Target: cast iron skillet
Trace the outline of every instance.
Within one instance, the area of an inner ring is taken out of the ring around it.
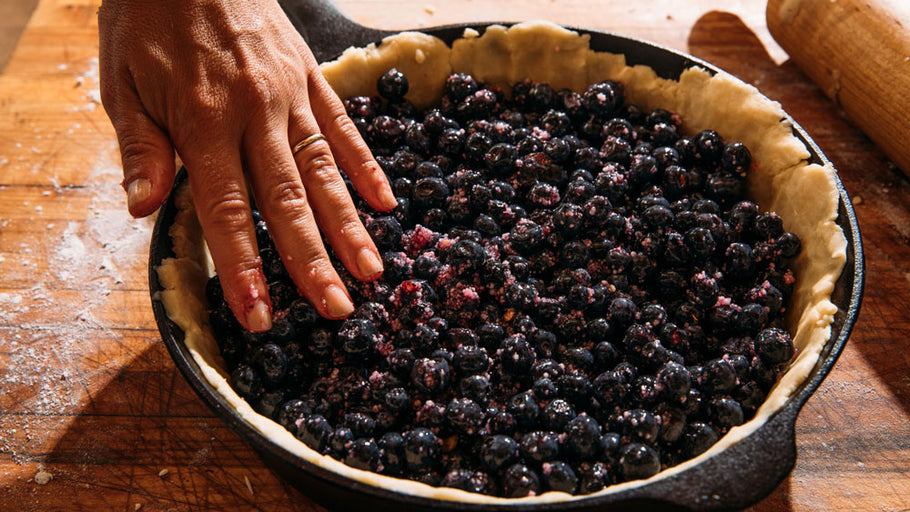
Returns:
[[[150,291],[156,320],[165,343],[177,366],[201,398],[230,426],[252,444],[270,466],[309,497],[331,509],[346,511],[368,506],[371,510],[418,511],[513,511],[650,510],[656,508],[675,510],[722,510],[743,508],[757,502],[771,492],[791,472],[796,460],[795,425],[798,412],[832,368],[841,352],[857,317],[861,301],[864,275],[861,240],[854,209],[840,181],[836,181],[840,197],[838,222],[848,239],[847,262],[832,299],[839,309],[828,340],[812,373],[784,406],[762,427],[734,446],[686,471],[645,486],[608,495],[555,504],[521,505],[481,505],[450,502],[412,496],[354,481],[302,460],[270,442],[234,413],[225,400],[205,381],[184,342],[183,332],[167,318],[163,305],[155,296],[162,288],[155,270],[164,258],[174,256],[168,229],[173,223],[177,209],[172,199],[161,208],[152,237],[149,266]],[[364,46],[393,33],[363,27],[346,18],[327,0],[281,0],[285,11],[307,41],[319,61],[334,59],[348,46]],[[625,54],[628,64],[648,64],[662,77],[675,79],[688,67],[699,66],[713,73],[720,71],[716,67],[690,56],[646,42],[606,32],[568,27],[591,36],[590,44],[594,50]],[[450,43],[461,36],[466,27],[482,32],[490,23],[439,26],[420,30]],[[795,135],[805,143],[815,163],[830,163],[803,129],[788,119],[793,124]]]

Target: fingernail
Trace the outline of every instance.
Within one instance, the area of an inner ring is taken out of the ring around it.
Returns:
[[[268,305],[263,301],[260,300],[255,302],[253,306],[247,315],[247,322],[249,329],[256,332],[268,331],[272,326],[270,311]]]
[[[379,185],[378,190],[379,198],[383,205],[390,210],[395,208],[398,206],[398,202],[395,196],[390,187],[387,183],[384,182]]]
[[[127,189],[128,198],[128,207],[132,209],[148,199],[151,193],[151,182],[145,178],[137,178],[130,182]]]
[[[330,284],[325,288],[324,302],[329,316],[333,318],[343,318],[353,312],[354,307],[347,295],[341,288],[334,284]]]
[[[360,271],[365,277],[371,277],[382,272],[383,270],[383,264],[373,251],[368,248],[362,248],[358,254],[357,259],[357,264]]]

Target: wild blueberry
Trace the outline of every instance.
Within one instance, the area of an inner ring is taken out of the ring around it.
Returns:
[[[621,448],[620,458],[618,464],[621,475],[625,481],[649,478],[659,472],[661,467],[660,458],[659,454],[655,449],[648,445],[640,443],[631,443]]]
[[[540,482],[537,473],[528,467],[522,464],[514,464],[507,469],[503,475],[502,480],[503,493],[505,497],[514,498],[518,498],[528,496],[534,496],[540,493]]]
[[[598,422],[586,413],[582,413],[567,423],[565,428],[566,436],[564,442],[564,448],[569,455],[576,458],[576,460],[591,460],[597,456],[601,446],[601,438],[602,434]]]
[[[439,464],[441,451],[438,439],[432,431],[426,428],[416,428],[403,433],[403,443],[405,462],[406,467],[410,472],[434,468]]]

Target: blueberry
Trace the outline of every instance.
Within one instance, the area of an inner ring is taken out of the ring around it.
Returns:
[[[450,401],[446,408],[445,414],[448,425],[457,433],[468,435],[473,435],[479,433],[485,422],[485,414],[483,409],[474,401],[468,398],[457,398]]]
[[[744,414],[741,403],[730,397],[721,396],[713,399],[708,403],[708,415],[713,425],[721,432],[725,432],[735,426],[741,425],[744,421]]]
[[[716,243],[711,231],[702,227],[694,227],[685,232],[685,242],[688,250],[687,253],[699,261],[703,261],[710,257],[714,252],[716,247]]]
[[[601,150],[600,154],[604,161],[618,163],[623,165],[627,165],[631,159],[632,148],[629,142],[622,138],[614,136],[607,136],[601,146]],[[622,180],[625,181],[627,174],[622,174]]]
[[[441,451],[438,439],[432,431],[426,428],[419,427],[408,431],[403,434],[403,444],[405,461],[405,465],[408,470],[414,472],[427,469],[433,469],[439,464]]]
[[[593,391],[593,387],[586,374],[580,372],[568,374],[562,376],[557,380],[558,396],[568,401],[577,407],[582,408],[586,407],[590,401]]]
[[[447,254],[447,262],[455,269],[457,273],[466,275],[476,272],[482,265],[486,256],[484,249],[480,244],[472,240],[464,239],[456,241]]]
[[[374,219],[366,224],[367,231],[379,250],[383,251],[388,250],[394,250],[400,242],[403,231],[399,222],[393,217],[387,216],[383,216]]]
[[[719,358],[707,362],[702,368],[698,381],[704,391],[708,393],[723,393],[731,391],[737,383],[737,379],[736,370],[728,360]]]
[[[308,446],[319,453],[323,453],[327,447],[329,439],[332,433],[332,427],[324,417],[318,414],[314,414],[306,418],[304,422],[299,425],[296,437]]]
[[[525,391],[514,395],[506,402],[506,410],[515,420],[518,427],[524,429],[530,428],[537,424],[540,414],[540,408],[532,391]]]
[[[353,356],[363,356],[369,353],[376,344],[380,342],[382,337],[378,332],[375,325],[371,321],[357,318],[352,318],[344,321],[338,331],[335,339],[336,345],[343,353]]]
[[[634,187],[642,187],[656,179],[659,173],[658,165],[656,160],[649,155],[637,156],[633,157],[629,164],[629,180]]]
[[[638,314],[638,310],[634,302],[627,298],[619,297],[610,302],[608,317],[611,324],[616,326],[619,329],[624,329],[634,323]]]
[[[308,350],[318,357],[324,357],[331,355],[333,348],[335,335],[333,330],[325,327],[320,327],[309,332],[307,339],[307,346]]]
[[[379,77],[377,81],[377,89],[381,97],[393,102],[398,102],[402,100],[409,89],[409,84],[406,76],[401,72],[394,68],[392,68]]]
[[[760,304],[768,311],[769,317],[773,319],[783,311],[784,299],[782,292],[776,287],[766,280],[757,286],[749,290],[748,295],[748,299],[752,302]]]
[[[790,336],[786,331],[776,328],[769,328],[761,331],[755,340],[755,350],[764,363],[771,365],[775,365],[788,362],[793,357],[794,351],[794,347]]]
[[[518,498],[528,496],[534,496],[540,493],[540,482],[537,473],[525,465],[519,464],[514,464],[507,469],[503,475],[502,480],[503,493],[505,497],[514,498]]]
[[[348,115],[353,118],[371,118],[375,116],[377,112],[377,106],[378,100],[368,96],[355,96],[344,99],[343,103]]]
[[[568,133],[572,127],[572,121],[567,113],[563,111],[554,109],[550,109],[541,116],[539,120],[540,126],[552,136],[551,141],[556,140],[563,140],[558,138]],[[568,153],[569,149],[567,146],[566,150]]]
[[[491,361],[485,348],[475,345],[464,345],[455,350],[453,363],[455,369],[460,375],[465,376],[486,372],[490,368]]]
[[[750,170],[752,162],[752,155],[748,148],[743,144],[739,142],[732,142],[725,145],[722,152],[722,163],[724,170],[743,176]]]
[[[661,367],[656,376],[656,383],[657,391],[667,400],[671,403],[678,404],[684,402],[688,394],[691,384],[692,379],[688,370],[685,366],[674,362],[668,362]]]
[[[261,377],[265,383],[274,384],[278,383],[285,377],[288,366],[287,358],[282,349],[276,344],[268,343],[257,348],[253,353],[251,360],[254,368]]]
[[[450,195],[450,190],[443,179],[436,177],[419,178],[415,183],[413,188],[412,195],[414,201],[414,205],[426,209],[444,206],[446,198]]]
[[[535,352],[523,336],[511,336],[502,341],[499,351],[500,362],[503,370],[506,374],[517,376],[525,374],[531,367],[534,362],[535,356]]]
[[[382,473],[397,476],[401,474],[405,467],[404,437],[398,432],[386,432],[379,440],[377,444],[380,450],[380,459],[382,467]]]
[[[394,413],[400,413],[407,412],[411,406],[410,397],[405,389],[401,387],[395,387],[386,392],[383,399],[383,403],[388,410]]]
[[[784,232],[775,240],[775,246],[782,258],[788,259],[793,258],[801,252],[801,242],[798,236],[789,232]]]
[[[637,443],[631,443],[621,448],[620,458],[618,464],[621,473],[625,481],[649,478],[660,471],[661,465],[659,453],[653,448],[645,444]]]
[[[551,462],[546,462],[542,465],[541,474],[545,490],[574,494],[578,486],[578,478],[570,465],[561,461],[553,461]]]
[[[493,145],[493,141],[486,134],[478,132],[470,134],[465,142],[464,150],[466,160],[476,164],[484,161],[487,153]]]
[[[653,446],[656,445],[657,439],[661,424],[658,418],[648,410],[640,409],[634,409],[629,411],[625,411],[622,416],[621,421],[623,428],[623,435],[627,438],[633,441],[648,444]]]
[[[578,476],[580,480],[578,486],[579,494],[587,494],[599,491],[611,484],[611,477],[607,465],[601,462],[597,462],[591,463],[585,462],[579,465]]]
[[[720,158],[723,152],[724,146],[724,142],[721,136],[716,132],[712,130],[703,130],[696,135],[693,140],[694,148],[694,156],[700,162],[707,164],[716,163]]]
[[[369,130],[373,140],[382,145],[390,147],[397,146],[402,139],[406,128],[405,124],[397,118],[386,115],[378,115],[372,121]]]
[[[302,399],[292,399],[285,402],[279,407],[276,421],[293,434],[297,433],[299,425],[301,425],[312,412],[311,408]]]
[[[597,456],[601,447],[601,433],[600,426],[597,421],[586,413],[582,413],[567,423],[565,428],[566,436],[564,442],[564,446],[566,453],[578,460],[591,460]]]
[[[280,410],[280,406],[285,399],[285,391],[281,389],[275,390],[268,390],[261,393],[252,404],[254,409],[261,415],[274,419]]]
[[[601,439],[601,444],[602,452],[600,457],[610,468],[615,468],[618,462],[621,448],[623,444],[622,436],[615,432],[606,432]]]
[[[610,81],[599,82],[588,87],[582,96],[583,105],[589,112],[602,119],[610,119],[622,104],[624,100],[624,92],[622,87],[619,83]]]
[[[376,427],[376,421],[367,414],[359,412],[345,414],[342,422],[343,426],[350,428],[355,437],[360,438],[365,438],[372,437]]]
[[[460,158],[464,148],[465,133],[463,129],[445,128],[439,136],[436,142],[437,147],[440,152],[447,157]]]
[[[444,87],[444,92],[449,98],[455,101],[461,100],[477,91],[480,87],[476,80],[470,74],[454,74],[447,77]]]
[[[261,379],[254,369],[246,365],[239,365],[231,374],[231,386],[240,396],[249,400],[254,398],[261,392]]]
[[[335,458],[340,459],[344,459],[347,453],[348,448],[355,439],[354,435],[350,428],[346,427],[339,427],[333,431],[329,438],[328,442],[329,454]]]
[[[542,412],[542,421],[544,426],[549,429],[556,432],[563,432],[570,421],[574,419],[577,415],[574,409],[569,402],[561,399],[553,399],[544,408]]]
[[[451,372],[450,367],[447,361],[427,358],[423,358],[415,361],[411,371],[411,382],[420,392],[433,395],[442,393],[448,388],[451,377]]]
[[[510,435],[514,434],[517,426],[517,423],[514,417],[509,413],[503,410],[498,410],[494,409],[488,414],[487,429],[491,435]]]
[[[759,239],[768,241],[775,239],[784,233],[782,220],[779,215],[773,212],[766,212],[755,217],[753,228],[755,234]]]
[[[519,460],[519,444],[511,437],[504,435],[493,435],[484,439],[479,446],[479,459],[483,468],[493,473],[498,473],[503,469],[513,464]]]
[[[492,390],[489,379],[486,375],[476,374],[463,378],[458,385],[458,392],[461,397],[472,400],[481,405],[485,405],[489,402]]]
[[[444,476],[439,485],[443,487],[449,487],[471,492],[483,494],[493,494],[494,487],[494,483],[488,474],[478,471],[473,471],[466,469],[453,469]]]
[[[715,430],[708,424],[700,422],[695,422],[687,425],[683,433],[681,454],[686,460],[697,456],[706,451],[717,442],[719,436]]]

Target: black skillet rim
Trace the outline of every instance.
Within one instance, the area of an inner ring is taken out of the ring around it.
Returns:
[[[795,395],[764,424],[737,444],[689,469],[646,485],[609,494],[554,503],[476,504],[445,501],[411,495],[357,482],[308,462],[273,444],[248,423],[238,417],[220,394],[201,376],[199,368],[185,344],[181,330],[168,319],[162,303],[156,296],[162,289],[155,270],[164,258],[173,257],[168,229],[174,220],[176,209],[172,194],[159,213],[152,235],[149,263],[149,284],[155,319],[163,339],[176,365],[194,390],[216,414],[259,451],[285,468],[306,473],[319,485],[324,484],[339,492],[361,494],[366,497],[418,508],[431,507],[447,510],[552,510],[558,507],[567,510],[591,510],[607,506],[662,505],[701,510],[724,510],[749,506],[769,494],[790,472],[795,462],[795,423],[798,412],[832,369],[843,349],[857,318],[862,299],[864,272],[861,238],[854,208],[839,177],[835,174],[836,185],[840,196],[838,222],[848,240],[848,258],[831,300],[839,307],[831,333],[813,370]],[[609,32],[573,27],[565,27],[590,36],[592,49],[626,54],[629,64],[646,64],[654,67],[655,59],[666,62],[656,70],[660,76],[676,79],[683,69],[696,66],[717,74],[721,69],[694,57],[650,42]],[[468,28],[483,32],[490,24],[510,26],[509,22],[456,24],[420,30],[450,42]],[[805,144],[812,155],[810,163],[830,164],[813,139],[788,115],[785,120],[793,125],[794,134]],[[750,480],[748,485],[724,493],[725,480],[739,481],[743,476]],[[743,457],[749,458],[750,469],[744,472],[737,462]],[[175,186],[179,186],[186,176],[183,171]],[[714,480],[713,485],[707,485],[706,480]]]

